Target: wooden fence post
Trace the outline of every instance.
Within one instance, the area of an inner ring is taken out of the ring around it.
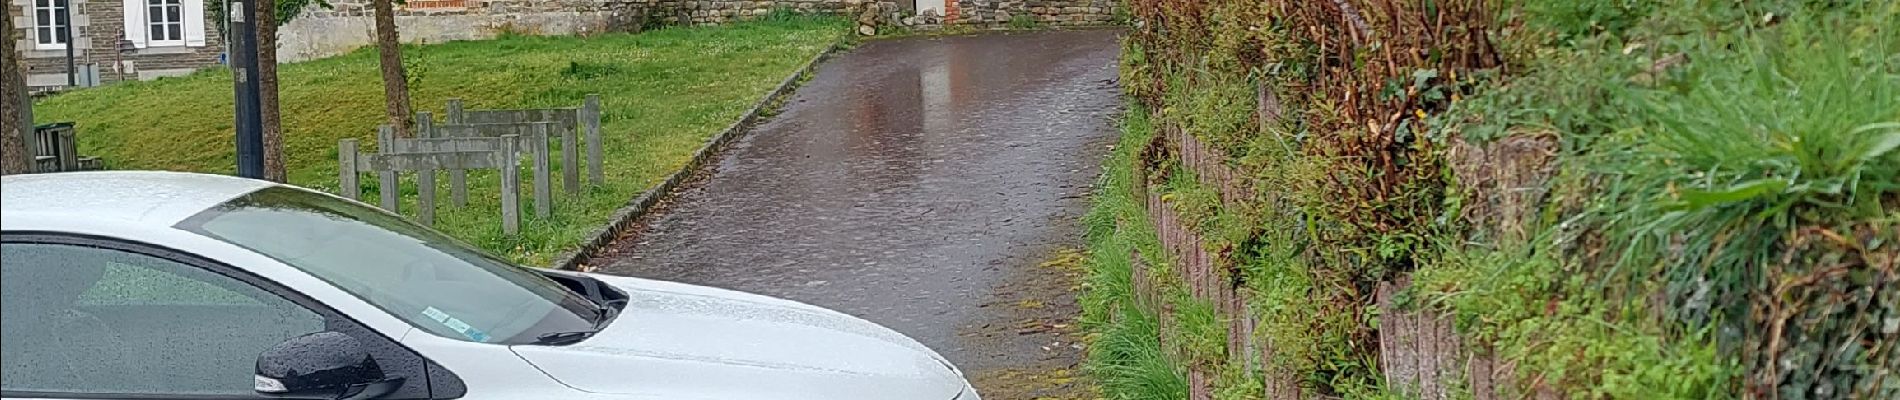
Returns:
[[[360,200],[360,187],[358,181],[360,172],[357,168],[358,162],[358,144],[356,139],[341,139],[339,143],[338,156],[339,178],[339,194],[351,200]]]
[[[398,209],[399,181],[398,172],[393,170],[379,171],[379,191],[382,208],[392,213],[399,213]],[[395,127],[385,124],[379,127],[378,138],[378,154],[392,154],[392,145],[395,141]]]
[[[462,99],[458,98],[451,98],[447,100],[445,112],[445,123],[450,124],[463,124],[464,112]]]
[[[561,129],[562,143],[563,169],[563,187],[565,192],[571,195],[579,193],[579,176],[581,168],[577,146],[578,136],[573,129]]]
[[[433,226],[436,207],[436,188],[435,179],[437,172],[434,168],[417,171],[418,199],[418,221],[425,226]],[[416,137],[426,139],[435,137],[434,133],[431,112],[417,112],[416,117]],[[421,149],[406,149],[413,151]]]
[[[517,144],[519,140],[518,135],[502,135],[500,156],[502,160],[500,167],[502,219],[504,233],[511,236],[518,234],[520,221],[519,208],[519,177],[517,152],[519,151]]]
[[[537,123],[532,125],[531,132],[534,137],[529,140],[533,152],[534,194],[534,205],[536,218],[547,218],[551,213],[551,206],[550,159],[548,144],[548,123]]]
[[[595,185],[600,185],[604,183],[602,152],[601,127],[602,113],[599,94],[590,94],[586,96],[580,117],[587,145],[590,182]]]
[[[449,178],[452,204],[456,207],[467,207],[466,170],[461,169],[449,169]],[[461,124],[464,116],[462,100],[458,98],[448,99],[447,108],[445,112],[445,124]]]

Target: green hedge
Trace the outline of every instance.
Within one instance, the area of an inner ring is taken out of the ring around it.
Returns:
[[[1128,173],[1175,200],[1175,211],[1193,223],[1252,299],[1251,313],[1276,355],[1255,369],[1238,356],[1216,364],[1219,397],[1258,398],[1263,374],[1290,376],[1308,393],[1356,398],[1400,395],[1380,373],[1377,315],[1371,294],[1379,284],[1409,277],[1416,281],[1400,305],[1452,314],[1467,343],[1488,348],[1516,367],[1517,393],[1541,388],[1586,398],[1886,398],[1899,396],[1900,267],[1900,41],[1900,6],[1893,2],[1723,1],[1344,1],[1340,2],[1128,0],[1134,24],[1124,52],[1122,85],[1146,113],[1129,126],[1184,130],[1225,153],[1255,190],[1238,206],[1206,201],[1208,189],[1164,161]],[[1195,330],[1139,318],[1104,315],[1115,307],[1093,307],[1098,332]],[[1549,153],[1514,170],[1469,155],[1525,143]],[[1096,240],[1100,275],[1124,274],[1112,258],[1126,258],[1125,245]],[[1101,368],[1106,381],[1131,380],[1159,368]],[[1534,177],[1532,187],[1500,188],[1486,174]],[[1177,354],[1194,349],[1118,347],[1112,354]],[[1098,197],[1098,209],[1125,209],[1111,189]],[[1523,200],[1510,215],[1494,204],[1506,196]],[[1128,227],[1140,212],[1115,219]]]

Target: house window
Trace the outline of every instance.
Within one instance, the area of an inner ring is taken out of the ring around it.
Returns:
[[[203,47],[207,45],[206,24],[208,20],[203,0],[120,0],[124,5],[123,31],[125,40],[131,42],[138,50],[153,47]]]
[[[69,0],[34,0],[35,43],[38,48],[64,48],[66,42],[65,38],[70,28],[68,8]]]
[[[146,13],[149,45],[156,46],[185,46],[182,0],[145,0],[147,8]]]

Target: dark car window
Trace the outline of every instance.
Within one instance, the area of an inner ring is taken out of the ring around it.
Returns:
[[[8,392],[99,393],[179,396],[252,395],[255,358],[265,349],[293,337],[324,330],[327,322],[320,314],[250,284],[193,266],[155,257],[111,249],[78,245],[10,242],[0,245],[0,283],[4,283],[4,299],[0,299],[4,368],[0,370],[0,388]]]
[[[177,227],[255,251],[322,279],[426,331],[448,338],[487,343],[532,343],[540,333],[590,330],[597,316],[594,302],[539,274],[487,255],[440,233],[409,222],[401,217],[336,197],[288,187],[269,187],[237,198],[182,221]]]

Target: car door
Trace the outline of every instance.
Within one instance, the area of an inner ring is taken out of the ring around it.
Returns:
[[[0,237],[0,283],[4,283],[1,320],[4,369],[0,369],[0,397],[63,399],[134,398],[261,398],[252,390],[258,354],[291,338],[324,331],[345,333],[363,343],[389,376],[405,378],[401,388],[385,398],[431,398],[430,373],[435,372],[439,384],[451,383],[453,377],[403,346],[297,293],[231,267],[190,255],[121,240],[53,234],[7,233]],[[445,398],[460,396],[457,390],[438,390]]]

